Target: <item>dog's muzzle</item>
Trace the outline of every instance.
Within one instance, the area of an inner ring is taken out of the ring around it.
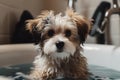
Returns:
[[[56,41],[57,52],[62,52],[65,44],[63,41],[58,41],[57,43]]]

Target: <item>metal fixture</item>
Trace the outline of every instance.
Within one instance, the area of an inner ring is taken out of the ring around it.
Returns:
[[[110,34],[110,19],[113,14],[118,14],[120,18],[120,8],[118,4],[118,0],[113,0],[113,8],[111,8],[106,12],[104,20],[101,27],[100,32],[105,32],[105,27],[106,29],[106,44],[112,44],[112,42]],[[120,23],[120,22],[119,21],[119,23]]]
[[[74,9],[75,11],[75,2],[78,0],[68,0],[68,7]]]

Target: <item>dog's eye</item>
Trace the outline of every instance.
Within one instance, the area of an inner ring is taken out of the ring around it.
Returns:
[[[55,33],[54,30],[50,29],[52,30],[49,30],[47,34],[48,34],[49,37],[52,37],[54,34]]]
[[[72,36],[71,35],[71,30],[66,30],[65,32],[65,36],[68,37]]]

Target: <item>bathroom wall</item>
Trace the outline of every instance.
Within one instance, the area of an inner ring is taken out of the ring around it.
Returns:
[[[20,16],[23,11],[24,10],[28,10],[35,16],[39,14],[42,7],[41,7],[42,5],[41,0],[0,0],[0,44],[9,43],[10,43],[10,39],[11,35],[14,30],[14,28],[16,24],[19,19]]]
[[[62,12],[66,9],[67,5],[67,1],[69,0],[0,0],[0,13],[1,11],[0,16],[0,44],[9,43],[10,43],[10,39],[11,35],[14,30],[15,25],[17,21],[18,21],[20,16],[24,9],[25,11],[26,9],[30,11],[34,16],[37,16],[40,12],[41,11],[45,9],[51,10],[51,9],[56,11],[57,12]],[[85,16],[89,18],[90,20],[95,10],[100,3],[101,1],[105,1],[112,2],[112,0],[77,0],[76,5],[76,11],[80,13],[80,14]],[[94,37],[92,37],[88,36],[87,42],[90,43],[95,43],[96,41]],[[117,36],[115,37],[111,37],[114,38],[114,42],[116,42],[115,38],[116,39],[117,39],[119,35],[117,34],[119,33],[114,33],[114,31],[110,34],[112,34],[112,36]],[[114,30],[119,30],[118,29],[119,25],[118,27],[114,27]],[[116,26],[115,24],[114,26]]]

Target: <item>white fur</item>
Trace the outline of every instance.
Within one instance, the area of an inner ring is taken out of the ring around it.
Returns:
[[[47,66],[48,65],[46,65],[48,61],[46,57],[47,56],[43,56],[39,55],[34,59],[36,60],[32,63],[34,63],[36,68],[39,70],[45,70]]]
[[[44,53],[50,56],[51,56],[51,57],[56,59],[57,58],[64,59],[65,58],[69,58],[69,56],[74,54],[76,49],[73,43],[71,42],[66,38],[62,36],[62,34],[61,34],[59,35],[58,35],[52,38],[47,41],[46,42],[43,49]],[[63,52],[57,52],[56,42],[58,41],[63,41],[65,43],[64,47]]]
[[[63,16],[60,14],[53,16],[49,18],[50,20],[51,21],[47,24],[44,24],[45,28],[44,27],[44,31],[48,30],[49,28],[53,28],[54,29],[60,27],[64,29],[64,27],[67,27],[73,29],[71,28],[76,28],[76,24],[72,22],[72,20],[67,16]],[[39,26],[37,27],[41,26],[41,22],[39,22],[37,26]],[[49,16],[48,15],[48,17],[49,17]]]
[[[54,61],[53,60],[49,61],[48,62],[48,58],[46,56],[42,56],[38,55],[35,59],[34,63],[35,67],[34,69],[35,69],[39,72],[40,71],[41,72],[45,70],[47,73],[47,75],[51,74],[58,71],[56,67],[54,66],[55,67],[51,66],[48,66],[48,65],[50,61],[53,65],[54,63]],[[58,73],[56,79],[60,79],[63,78],[63,73],[59,73],[59,75]],[[59,59],[57,62],[55,61],[59,66]],[[33,76],[32,75],[32,77],[33,77]]]
[[[73,23],[70,18],[66,16],[62,16],[61,13],[57,15],[56,14],[54,21],[55,27],[60,27],[58,26],[64,27],[75,28],[76,24]]]
[[[54,62],[50,61],[49,60],[47,56],[43,56],[39,55],[35,58],[35,61],[33,63],[35,64],[35,68],[39,71],[47,70],[45,71],[49,73],[54,73],[52,72],[57,71],[56,68],[52,67],[49,66],[49,69],[48,67],[49,62],[54,65]]]

